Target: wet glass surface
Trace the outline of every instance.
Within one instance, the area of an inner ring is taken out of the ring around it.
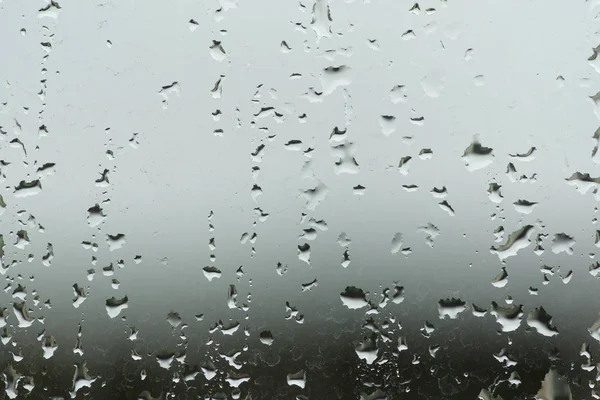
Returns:
[[[600,1],[439,1],[405,3],[388,0],[240,1],[0,1],[0,279],[0,399],[475,399],[600,399],[598,357],[600,350],[600,283],[598,205],[600,198],[600,57]]]

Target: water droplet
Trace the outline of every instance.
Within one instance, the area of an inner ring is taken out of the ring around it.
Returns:
[[[32,196],[40,193],[42,189],[41,181],[37,180],[27,182],[25,181],[20,181],[19,185],[15,187],[14,194],[16,198],[22,198]]]
[[[302,194],[306,201],[306,209],[311,210],[309,211],[314,211],[317,206],[326,198],[329,191],[328,187],[321,183],[313,188],[305,190]]]
[[[14,245],[15,247],[20,249],[23,250],[26,246],[30,244],[30,240],[28,235],[26,231],[24,230],[19,230],[16,235],[17,235],[17,239]]]
[[[167,318],[166,318],[168,323],[170,324],[172,328],[176,328],[182,323],[182,319],[179,313],[175,312],[176,311],[172,311],[168,313]]]
[[[229,385],[235,388],[239,387],[242,383],[250,381],[250,376],[245,373],[239,373],[231,371],[229,371],[225,380],[226,380]]]
[[[305,244],[298,245],[298,258],[302,261],[310,265],[310,245],[307,243],[303,243]]]
[[[329,5],[327,0],[315,0],[314,4],[312,8],[312,16],[311,27],[316,35],[317,43],[319,43],[322,38],[326,37],[330,37],[332,33],[331,30],[332,19]]]
[[[433,156],[433,152],[431,149],[425,148],[419,152],[419,158],[423,160],[427,160],[432,158]]]
[[[260,331],[259,338],[260,342],[268,346],[270,346],[273,344],[274,340],[273,336],[271,332],[271,331],[266,330],[261,332]]]
[[[408,349],[406,337],[399,337],[398,339],[397,348],[399,352],[401,352]]]
[[[190,31],[194,31],[198,28],[199,24],[196,20],[192,19],[191,18],[188,22]]]
[[[302,284],[301,286],[302,290],[302,292],[310,291],[311,290],[317,286],[318,286],[318,282],[316,278],[310,282]]]
[[[2,376],[6,394],[9,399],[15,399],[18,395],[18,391],[17,386],[23,377],[23,376],[17,373],[9,362],[4,370]]]
[[[211,45],[209,46],[211,57],[217,61],[221,62],[222,61],[226,58],[226,53],[220,41],[213,40]]]
[[[492,302],[492,307],[490,313],[495,317],[497,322],[501,325],[502,332],[509,332],[517,330],[520,326],[523,315],[522,305],[515,305],[499,306],[496,302]]]
[[[600,45],[592,49],[592,54],[588,59],[588,61],[589,65],[593,67],[596,71],[596,72],[600,73],[600,57],[599,59],[598,54],[600,51]]]
[[[402,175],[406,176],[410,170],[411,163],[412,157],[408,156],[401,158],[399,163],[398,164],[398,170]]]
[[[331,66],[326,68],[322,71],[321,78],[321,83],[324,95],[329,95],[333,93],[337,88],[350,85],[352,83],[351,76],[352,69],[344,64],[339,66]]]
[[[292,50],[291,48],[285,40],[281,42],[280,47],[282,53],[288,53]]]
[[[162,351],[156,354],[156,358],[157,362],[161,368],[166,369],[170,369],[171,365],[175,358],[175,353],[171,352]]]
[[[367,39],[367,43],[370,48],[374,50],[379,51],[380,49],[379,44],[378,44],[376,39]]]
[[[43,352],[43,356],[46,360],[47,359],[51,358],[58,347],[58,346],[54,337],[50,335],[51,336],[45,336],[43,341],[42,348]]]
[[[433,324],[428,321],[425,321],[423,326],[420,330],[420,332],[424,338],[430,338],[433,333],[435,330],[435,328]]]
[[[302,370],[299,371],[294,373],[292,373],[287,375],[287,382],[289,386],[293,386],[294,385],[304,389],[304,388],[306,384],[306,371]]]
[[[42,8],[38,10],[38,14],[37,15],[39,19],[46,18],[57,19],[62,8],[58,2],[54,0],[49,0],[51,1],[46,1],[47,5]]]
[[[487,312],[487,309],[483,308],[480,307],[474,304],[472,304],[472,312],[475,317],[480,317],[480,318],[485,316]]]
[[[296,151],[300,151],[302,146],[302,141],[298,140],[290,140],[284,145],[287,150]]]
[[[401,37],[404,40],[409,40],[416,39],[416,35],[413,30],[411,30],[409,29],[402,34]]]
[[[340,295],[341,301],[347,308],[352,309],[359,309],[368,305],[368,302],[366,301],[365,294],[362,289],[352,286],[348,286]]]
[[[18,302],[13,303],[13,310],[16,317],[18,321],[18,328],[26,328],[30,327],[33,323],[34,319],[29,315],[29,310],[26,305],[24,301]]]
[[[567,377],[560,376],[555,370],[551,369],[545,376],[540,389],[534,398],[541,400],[556,400],[560,399],[571,400],[573,399],[571,389],[570,389]]]
[[[389,97],[391,101],[393,104],[397,104],[401,102],[403,102],[403,103],[407,101],[407,91],[405,86],[403,85],[396,85],[390,90]]]
[[[119,233],[115,235],[107,234],[106,237],[106,241],[109,247],[109,251],[114,251],[119,249],[122,248],[126,241],[125,240],[125,235],[121,233]]]
[[[203,268],[203,272],[205,276],[208,280],[209,282],[213,280],[213,279],[217,279],[221,277],[222,273],[219,269],[213,266],[207,266]]]
[[[435,198],[444,198],[446,197],[448,193],[446,187],[444,186],[441,188],[434,187],[434,188],[430,191]]]
[[[216,82],[211,90],[212,96],[213,98],[217,99],[221,98],[222,93],[223,89],[223,84],[225,77],[225,75],[220,75]],[[179,92],[179,88],[177,92],[178,94]]]
[[[403,243],[403,236],[400,232],[396,233],[392,239],[391,244],[391,252],[392,254],[396,254],[401,250]]]
[[[378,355],[377,340],[377,335],[373,332],[372,335],[361,342],[356,346],[355,351],[357,355],[360,359],[365,360],[367,364],[371,365],[376,360]]]
[[[530,214],[538,204],[537,202],[532,202],[525,200],[521,199],[513,203],[513,205],[515,209],[518,213],[525,214]]]
[[[101,224],[106,219],[106,215],[103,210],[100,206],[99,204],[96,204],[92,207],[91,207],[87,210],[88,212],[87,222],[90,227],[95,227]]]
[[[416,15],[419,15],[420,11],[420,7],[418,3],[416,3],[409,9],[409,13],[410,12]]]
[[[575,186],[576,190],[582,194],[586,194],[589,190],[593,188],[594,194],[597,194],[600,187],[600,178],[592,178],[589,173],[584,173],[576,172],[570,177],[565,179],[569,185]]]
[[[597,278],[600,274],[600,264],[599,262],[595,262],[589,266],[589,273],[593,276]]]
[[[464,60],[467,61],[467,62],[471,60],[474,54],[474,50],[471,48],[469,48],[465,51]]]
[[[519,161],[529,162],[535,159],[535,153],[537,152],[537,148],[536,147],[532,147],[525,153],[523,153],[509,154],[510,157],[514,158]]]
[[[559,333],[557,328],[552,324],[552,317],[547,313],[543,307],[538,307],[540,308],[536,308],[529,313],[527,319],[527,324],[538,332],[542,335],[549,337],[555,336]]]
[[[84,289],[81,287],[76,283],[73,286],[75,298],[73,300],[73,305],[76,309],[77,308],[86,300],[87,296]]]
[[[466,148],[462,157],[466,167],[469,172],[472,172],[486,167],[492,163],[494,158],[493,149],[482,146],[476,139],[473,143]]]
[[[501,188],[502,186],[494,182],[495,183],[490,183],[488,189],[488,196],[491,201],[497,204],[501,203],[504,197],[503,196],[501,192]]]
[[[461,312],[465,311],[467,307],[465,302],[459,299],[455,298],[449,299],[443,299],[438,302],[438,311],[440,319],[444,319],[447,317],[450,319],[456,319]]]
[[[180,94],[180,87],[179,82],[175,81],[170,84],[165,86],[162,86],[158,93],[162,98],[162,105],[163,109],[167,110],[169,106],[170,96],[174,92],[179,98]]]
[[[231,322],[225,325],[221,325],[221,331],[224,335],[228,335],[230,336],[234,334],[238,330],[240,326],[239,322],[235,321],[231,321]]]
[[[106,310],[108,315],[112,320],[120,314],[122,310],[128,308],[128,298],[129,297],[125,296],[119,299],[112,297],[106,300]]]
[[[570,236],[564,233],[558,233],[557,235],[556,233],[552,242],[552,250],[553,254],[566,253],[569,255],[573,254],[573,247],[576,243],[574,239]]]
[[[446,200],[443,201],[439,203],[438,204],[442,210],[446,211],[450,216],[455,216],[455,212],[454,210]]]
[[[533,225],[526,225],[521,228],[511,233],[504,244],[500,246],[496,247],[491,247],[490,251],[498,256],[501,261],[503,261],[509,257],[514,256],[521,250],[529,246],[531,243],[530,237],[533,232]]]

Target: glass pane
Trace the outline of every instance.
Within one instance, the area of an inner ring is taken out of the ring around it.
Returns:
[[[213,1],[0,1],[0,251],[2,287],[0,294],[0,389],[7,398],[80,399],[564,399],[599,398],[600,284],[598,209],[599,194],[600,44],[599,1],[426,1],[410,3],[387,0]]]

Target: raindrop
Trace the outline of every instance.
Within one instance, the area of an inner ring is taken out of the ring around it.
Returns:
[[[519,251],[529,246],[531,243],[530,237],[533,232],[533,225],[526,225],[521,228],[511,233],[505,243],[497,247],[491,247],[490,251],[498,256],[501,261],[503,261],[509,257],[516,256]]]
[[[351,68],[345,65],[341,65],[339,66],[331,66],[324,69],[321,75],[321,82],[324,94],[327,95],[332,94],[337,88],[347,86],[352,83],[351,76]]]
[[[101,224],[106,219],[106,215],[103,210],[98,203],[95,206],[91,207],[87,210],[88,212],[87,222],[90,227],[95,227]]]
[[[556,400],[560,399],[569,400],[573,400],[571,389],[570,389],[567,377],[560,376],[555,370],[551,369],[545,376],[540,389],[534,398],[541,400]]]
[[[125,235],[121,233],[115,235],[107,234],[106,237],[106,241],[109,247],[109,251],[114,251],[119,249],[122,248],[125,243]]]
[[[42,346],[43,354],[43,358],[47,359],[51,358],[54,354],[58,346],[54,337],[52,336],[45,336]]]
[[[405,176],[409,173],[410,167],[412,164],[411,162],[412,158],[411,156],[407,156],[401,158],[398,165],[398,170],[401,174]]]
[[[513,205],[515,209],[518,213],[525,214],[529,214],[533,211],[534,207],[538,205],[538,203],[536,202],[532,202],[525,200],[519,200],[515,202],[514,201]]]
[[[401,250],[403,243],[403,235],[400,233],[396,233],[392,239],[391,244],[391,252],[392,254],[396,254]]]
[[[75,298],[73,300],[73,305],[76,309],[77,308],[86,300],[87,296],[84,289],[81,287],[76,283],[73,286]]]
[[[288,53],[292,50],[291,48],[285,40],[281,42],[280,47],[282,53]]]
[[[167,321],[172,328],[176,328],[182,323],[182,319],[179,313],[172,311],[168,313],[167,317]]]
[[[361,342],[356,346],[355,351],[357,355],[360,359],[365,360],[367,364],[371,365],[376,360],[378,355],[377,340],[377,335],[373,332],[372,335]]]
[[[490,313],[495,317],[497,322],[501,325],[502,332],[509,332],[517,330],[520,326],[523,315],[522,305],[515,305],[499,306],[496,302],[492,302],[492,307]]]
[[[569,255],[573,255],[573,247],[576,243],[574,238],[564,233],[558,233],[557,235],[556,233],[552,242],[552,250],[553,254],[566,253]]]
[[[488,196],[491,201],[497,204],[501,203],[503,199],[504,198],[502,194],[501,189],[502,186],[494,182],[495,183],[490,183],[488,189]]]
[[[447,317],[450,319],[456,319],[460,313],[466,310],[466,303],[460,299],[454,298],[449,299],[443,299],[438,302],[438,311],[440,319],[444,319]]]
[[[209,46],[211,57],[217,61],[221,62],[222,61],[226,58],[226,53],[220,41],[213,40],[211,45]]]
[[[294,385],[304,389],[306,384],[306,373],[304,370],[300,370],[299,372],[287,374],[287,383],[290,387]]]
[[[466,167],[469,172],[472,172],[486,167],[492,163],[494,157],[492,148],[488,148],[483,146],[476,140],[466,148],[462,157]]]
[[[536,308],[529,313],[527,319],[527,324],[531,327],[535,329],[540,334],[545,336],[550,337],[554,336],[558,334],[558,330],[552,323],[552,317],[547,313],[543,307],[538,307],[540,308]]]
[[[260,331],[259,338],[260,342],[268,346],[270,346],[273,344],[274,340],[273,336],[271,332],[271,331],[266,330],[261,332]]]
[[[205,276],[208,280],[209,282],[213,280],[213,279],[217,279],[221,277],[222,273],[219,269],[213,266],[207,266],[203,268],[203,272]]]
[[[307,243],[303,243],[305,244],[298,245],[298,258],[302,261],[310,265],[310,245]]]
[[[40,193],[42,189],[41,181],[37,180],[27,182],[25,181],[20,181],[19,185],[16,186],[14,192],[15,197],[22,198],[32,196]]]
[[[514,158],[519,161],[529,162],[535,159],[535,155],[534,155],[537,151],[536,147],[532,147],[525,153],[509,154],[510,157]]]
[[[312,16],[311,27],[316,35],[317,42],[318,44],[323,37],[330,37],[332,33],[331,29],[332,19],[329,5],[327,0],[315,0],[314,4],[312,8]]]
[[[472,59],[474,52],[475,51],[471,48],[468,48],[465,52],[464,56],[464,60],[468,62],[469,61]]]
[[[366,301],[365,294],[362,289],[352,286],[348,286],[340,295],[341,301],[347,308],[352,309],[359,309],[368,305],[368,302]]]
[[[199,24],[196,20],[192,19],[191,18],[188,22],[190,31],[194,31],[198,28]]]
[[[409,40],[416,39],[416,35],[413,30],[411,30],[409,29],[402,34],[401,37],[404,40]]]
[[[444,200],[438,204],[442,210],[446,211],[450,216],[455,216],[455,212],[454,210],[446,200]]]
[[[390,91],[389,95],[390,99],[393,104],[397,104],[401,102],[405,102],[407,101],[407,97],[406,88],[404,85],[395,85]]]
[[[119,299],[112,297],[106,300],[106,310],[108,315],[112,320],[120,314],[122,310],[128,308],[128,298],[129,297],[125,296]]]

